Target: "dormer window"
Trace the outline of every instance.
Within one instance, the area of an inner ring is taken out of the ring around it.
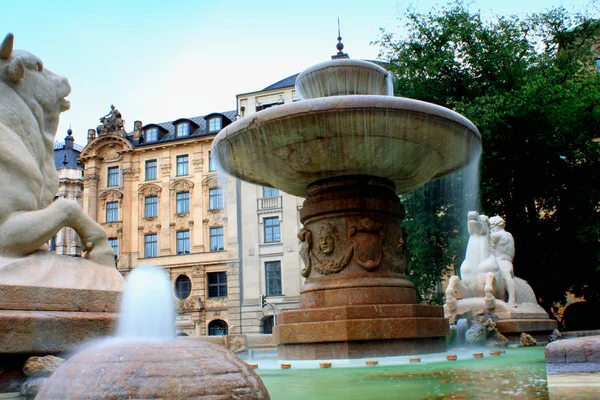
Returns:
[[[158,128],[154,127],[153,127],[145,130],[145,141],[148,142],[153,142],[158,141]]]
[[[208,120],[209,129],[209,133],[214,133],[220,131],[222,128],[222,121],[221,117],[213,117]]]
[[[190,124],[187,122],[182,122],[176,125],[176,137],[182,137],[189,136],[190,132]]]

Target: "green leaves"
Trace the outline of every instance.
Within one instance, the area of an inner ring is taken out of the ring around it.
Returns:
[[[546,306],[564,299],[564,292],[570,288],[579,293],[600,293],[600,243],[597,238],[600,231],[600,143],[592,141],[600,136],[600,75],[595,65],[594,43],[600,44],[600,21],[578,14],[570,14],[562,7],[523,17],[501,16],[485,22],[479,12],[471,12],[459,2],[423,15],[409,11],[404,17],[408,33],[402,40],[383,30],[379,42],[382,57],[390,59],[391,70],[396,74],[395,88],[398,95],[427,101],[453,109],[470,119],[481,131],[483,142],[479,211],[488,215],[502,214],[516,242],[515,274],[530,282]],[[407,214],[405,226],[409,234],[411,278],[425,299],[436,300],[430,296],[444,271],[453,262],[460,266],[467,237],[465,197],[476,197],[460,184],[462,177],[451,183],[431,182],[422,192],[405,195]],[[440,185],[453,190],[453,196],[440,192]]]

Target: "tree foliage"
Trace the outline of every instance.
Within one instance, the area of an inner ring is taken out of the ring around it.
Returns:
[[[380,58],[389,59],[391,70],[396,74],[395,89],[397,95],[427,101],[453,109],[471,120],[479,128],[483,143],[480,167],[481,212],[487,215],[502,215],[516,242],[515,274],[529,281],[544,306],[548,309],[552,302],[564,300],[565,291],[570,290],[589,299],[597,298],[600,290],[600,143],[593,140],[600,137],[600,75],[594,64],[593,43],[600,43],[600,21],[558,8],[523,17],[500,16],[488,21],[458,2],[423,15],[409,10],[405,16],[407,36],[399,39],[384,30],[377,42],[381,49]],[[463,258],[466,239],[466,212],[459,196],[422,196],[425,192],[435,193],[431,182],[425,190],[408,195],[406,228],[409,233],[410,265],[416,285],[423,292],[430,290],[434,282],[425,276],[440,276],[452,259],[458,267]]]

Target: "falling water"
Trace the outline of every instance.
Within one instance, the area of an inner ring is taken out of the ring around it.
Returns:
[[[174,306],[169,276],[164,270],[158,267],[149,265],[143,265],[135,268],[127,277],[122,299],[117,337],[129,339],[150,340],[166,340],[175,338],[175,325]]]
[[[457,320],[456,326],[457,330],[456,329],[457,334],[456,339],[457,337],[457,347],[461,347],[465,345],[466,341],[466,332],[468,328],[468,323],[466,318],[461,318]]]

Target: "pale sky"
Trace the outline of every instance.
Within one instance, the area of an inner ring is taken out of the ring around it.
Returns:
[[[9,31],[15,34],[15,48],[31,52],[42,59],[46,68],[68,78],[72,87],[71,110],[62,115],[56,140],[63,141],[70,124],[77,144],[86,145],[87,129],[97,127],[101,116],[107,114],[112,103],[122,112],[128,132],[132,129],[134,120],[140,120],[145,124],[236,109],[236,94],[259,90],[319,62],[327,60],[336,52],[337,20],[339,16],[345,50],[351,58],[376,59],[379,49],[370,43],[378,39],[380,27],[402,36],[399,17],[410,5],[423,12],[447,2],[431,0],[347,0],[341,1],[317,0],[242,1],[234,0],[172,0],[166,1],[144,0],[0,0],[0,41]],[[563,6],[570,11],[598,11],[598,0],[506,0],[502,1],[470,0],[470,8],[486,15],[500,14],[505,15],[539,12],[555,6]]]

